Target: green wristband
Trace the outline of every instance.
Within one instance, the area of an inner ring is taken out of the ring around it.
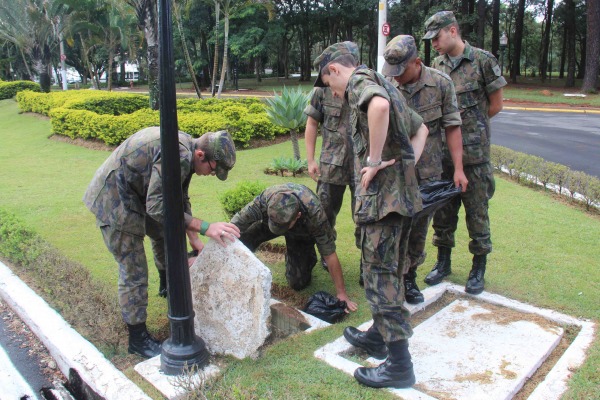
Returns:
[[[208,229],[209,229],[210,223],[207,223],[209,222],[203,220],[201,224],[200,233],[201,235],[205,235]]]

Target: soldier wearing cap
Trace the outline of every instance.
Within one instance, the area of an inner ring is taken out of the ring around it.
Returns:
[[[465,208],[466,223],[470,238],[469,250],[473,255],[472,266],[465,289],[468,294],[480,294],[484,289],[484,276],[486,269],[487,256],[492,250],[492,246],[488,210],[488,203],[495,191],[493,170],[490,164],[490,146],[491,140],[490,119],[502,110],[503,92],[502,88],[507,84],[498,65],[496,58],[489,52],[472,46],[461,38],[459,27],[453,13],[449,11],[441,11],[429,18],[425,24],[426,33],[423,39],[432,40],[432,45],[440,55],[433,62],[432,67],[449,75],[454,82],[458,104],[462,120],[463,166],[465,174],[469,182],[466,192],[435,213],[433,220],[434,237],[433,244],[438,247],[438,259],[432,270],[425,279],[425,283],[432,285],[438,284],[443,278],[451,273],[451,250],[455,245],[454,234],[457,228],[459,210],[462,202]],[[443,178],[449,179],[453,176],[454,170],[448,150],[445,149],[443,161]]]
[[[146,327],[148,296],[148,267],[143,244],[146,235],[150,238],[155,260],[161,279],[160,295],[166,296],[165,256],[163,231],[164,213],[161,172],[162,168],[161,161],[160,128],[150,127],[137,132],[124,141],[108,158],[96,172],[83,198],[85,204],[95,216],[108,250],[112,253],[119,266],[118,293],[122,316],[129,329],[129,352],[147,358],[160,354],[161,344],[149,334]],[[196,139],[180,130],[179,135],[179,150],[184,208],[184,223],[191,246],[196,250],[201,251],[203,246],[198,233],[214,239],[224,245],[224,238],[229,235],[239,237],[239,229],[233,224],[222,222],[212,223],[192,217],[188,188],[193,175],[215,175],[221,180],[225,180],[236,159],[234,142],[226,131],[207,133]]]
[[[413,333],[407,318],[409,314],[404,305],[402,274],[405,262],[412,215],[422,209],[415,168],[424,146],[428,132],[421,117],[408,107],[404,98],[393,85],[380,74],[363,66],[357,67],[353,56],[345,43],[336,43],[325,49],[315,62],[319,67],[319,75],[315,83],[317,87],[329,86],[336,97],[345,98],[351,110],[350,116],[355,157],[356,201],[354,217],[361,230],[360,242],[366,297],[370,304],[374,323],[365,333],[348,326],[343,334],[351,344],[364,349],[372,356],[381,359],[387,357],[386,361],[375,368],[360,367],[353,374],[360,383],[373,387],[410,387],[416,382],[407,340]]]
[[[305,132],[305,142],[307,153],[308,171],[312,179],[317,181],[317,193],[336,237],[335,225],[337,216],[341,208],[346,187],[350,189],[352,211],[354,207],[354,192],[353,155],[350,122],[350,113],[348,105],[342,98],[335,97],[330,89],[326,87],[315,87],[309,104],[304,111],[307,116],[307,122]],[[322,144],[319,164],[314,160],[317,135],[317,129],[321,123]],[[359,57],[358,46],[351,42],[345,42],[352,55],[358,63]]]
[[[337,299],[347,302],[347,311],[356,311],[357,307],[347,296],[341,266],[336,251],[335,238],[325,212],[317,195],[304,185],[289,183],[269,187],[232,217],[231,223],[239,227],[241,234],[240,239],[252,252],[262,243],[284,235],[286,243],[286,277],[291,289],[300,290],[311,284],[312,271],[317,261],[315,250],[315,243],[321,256],[327,263],[329,272],[335,286]]]
[[[463,172],[462,159],[462,139],[460,126],[462,123],[459,112],[453,83],[449,76],[440,71],[424,66],[418,54],[414,38],[408,35],[401,35],[391,39],[384,52],[385,63],[381,72],[388,77],[392,77],[411,108],[420,115],[429,130],[429,134],[421,157],[416,165],[417,175],[419,185],[440,180],[442,172],[442,161],[444,141],[447,143],[454,167],[453,181],[457,187],[462,185],[462,192],[466,191],[468,182]],[[409,241],[407,270],[404,275],[405,299],[410,304],[417,304],[423,302],[424,298],[416,283],[417,267],[423,263],[426,257],[425,244],[428,227],[432,217],[413,219]]]

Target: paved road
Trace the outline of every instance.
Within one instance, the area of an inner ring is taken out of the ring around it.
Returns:
[[[546,160],[556,162],[568,166],[573,170],[582,171],[600,178],[600,114],[589,114],[554,112],[522,111],[507,110],[502,112],[492,120],[492,143],[510,148],[514,150],[542,157]]]
[[[34,344],[30,338],[32,335],[11,310],[0,300],[0,400],[37,399],[43,399],[41,389],[53,387],[51,383],[41,370],[39,354],[30,347]]]

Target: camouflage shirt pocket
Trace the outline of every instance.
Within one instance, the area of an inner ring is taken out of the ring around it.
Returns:
[[[441,103],[440,101],[436,101],[436,102],[429,104],[424,105],[418,108],[417,112],[423,119],[423,123],[427,124],[442,118],[442,114]]]
[[[342,107],[343,106],[329,103],[323,103],[323,109],[324,119],[322,124],[323,128],[334,132],[338,130],[340,119],[342,112]]]

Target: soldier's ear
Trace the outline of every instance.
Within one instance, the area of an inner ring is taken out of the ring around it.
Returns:
[[[200,161],[203,161],[205,157],[205,155],[204,151],[200,149],[196,149],[194,152],[195,156],[199,158]]]

